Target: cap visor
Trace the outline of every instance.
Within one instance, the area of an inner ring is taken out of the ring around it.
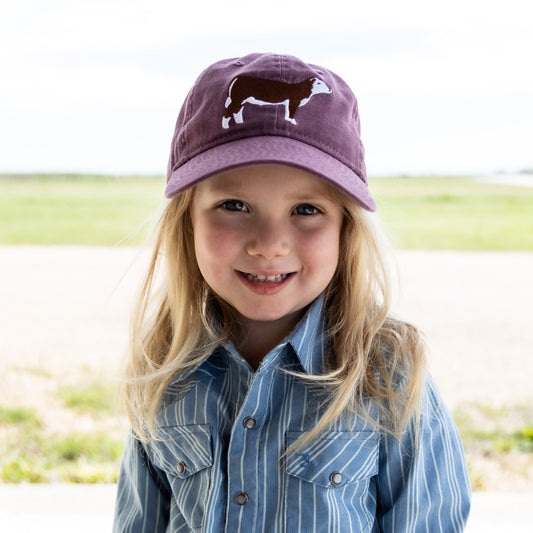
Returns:
[[[375,211],[376,205],[364,180],[355,172],[339,160],[312,146],[290,138],[277,136],[257,136],[229,142],[205,151],[174,170],[169,177],[165,193],[167,198],[171,198],[203,180],[218,174],[239,168],[256,164],[282,164],[296,167],[314,174],[323,179],[354,199],[369,211]]]

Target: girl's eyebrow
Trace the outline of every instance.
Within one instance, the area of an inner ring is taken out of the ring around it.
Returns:
[[[304,190],[299,190],[292,193],[286,195],[286,198],[296,201],[304,202],[309,201],[309,202],[324,201],[329,201],[334,202],[335,200],[331,192],[327,189],[323,190],[306,189]]]
[[[309,188],[293,190],[288,192],[284,195],[285,198],[303,200],[307,199],[311,200],[322,199],[333,199],[331,192],[327,189],[317,188]],[[250,191],[246,184],[213,184],[209,192],[231,196],[232,195],[246,195],[250,193]],[[265,186],[265,190],[268,190],[268,186]]]
[[[232,183],[228,184],[223,182],[213,182],[209,184],[208,191],[212,193],[221,194],[238,194],[236,195],[242,194],[246,192],[247,188],[245,184],[238,184]]]
[[[307,191],[294,191],[283,195],[284,199],[291,203],[306,203],[331,202],[335,202],[333,196],[326,191],[319,192],[317,191],[313,192]],[[245,188],[241,189],[237,188],[227,188],[221,187],[212,189],[211,194],[212,194],[218,197],[230,198],[249,199],[249,194]]]

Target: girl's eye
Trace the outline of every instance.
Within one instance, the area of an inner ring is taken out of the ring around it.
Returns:
[[[244,212],[248,210],[246,206],[242,201],[236,200],[227,200],[221,204],[221,207],[226,210],[239,212],[240,211],[244,211]]]
[[[310,204],[301,204],[296,207],[294,211],[295,214],[300,215],[307,216],[311,216],[320,213],[320,212],[317,208]]]

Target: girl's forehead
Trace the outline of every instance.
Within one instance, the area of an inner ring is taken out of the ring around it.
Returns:
[[[212,192],[251,192],[255,191],[273,194],[278,192],[288,194],[294,193],[324,195],[331,196],[333,187],[324,180],[308,172],[295,167],[271,164],[264,164],[236,169],[213,176],[197,185],[197,189]]]

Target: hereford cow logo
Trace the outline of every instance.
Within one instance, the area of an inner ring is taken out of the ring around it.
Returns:
[[[230,85],[226,102],[224,115],[222,121],[222,127],[228,129],[232,116],[237,124],[243,124],[243,110],[245,104],[252,104],[261,106],[268,105],[285,105],[285,120],[293,124],[297,124],[294,117],[298,108],[306,104],[313,95],[321,93],[330,94],[332,92],[322,80],[313,77],[294,84],[271,80],[262,79],[249,76],[236,76]]]

